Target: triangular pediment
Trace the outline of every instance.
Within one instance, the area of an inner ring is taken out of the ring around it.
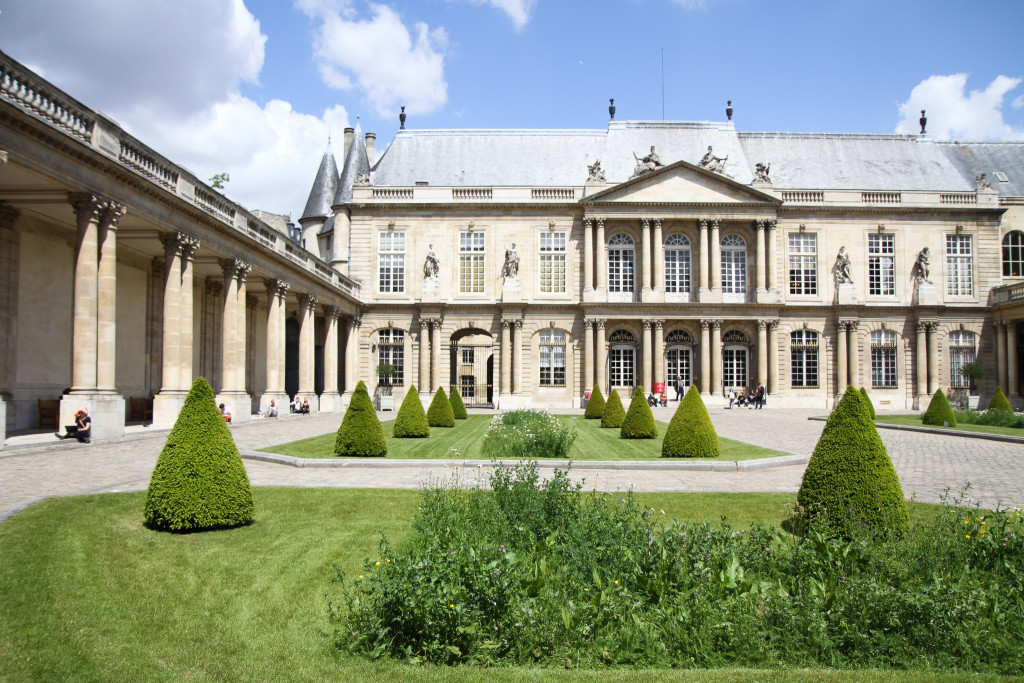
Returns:
[[[735,181],[729,178],[683,161],[675,163],[621,183],[584,198],[583,203],[702,204],[749,204],[753,203],[782,204],[780,200],[766,193]]]

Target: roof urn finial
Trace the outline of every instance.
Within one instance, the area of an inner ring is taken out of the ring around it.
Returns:
[[[610,105],[608,109],[610,116],[610,120],[614,120],[616,108],[615,107],[613,98],[609,99]]]
[[[405,105],[401,105],[401,111],[399,116],[400,124],[400,129],[403,130],[405,129],[405,124],[407,116],[405,112]]]
[[[925,110],[921,110],[921,116],[919,120],[919,125],[920,123],[921,128],[920,135],[926,135],[926,129],[927,119],[925,115]]]
[[[727,100],[727,106],[726,110],[727,120],[730,121],[732,120],[733,110],[732,103],[731,105],[731,100]]]

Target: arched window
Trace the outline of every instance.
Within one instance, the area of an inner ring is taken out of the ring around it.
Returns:
[[[974,333],[966,331],[954,331],[949,334],[948,343],[950,358],[950,386],[954,388],[969,388],[970,380],[962,374],[961,370],[965,364],[976,362],[976,343]]]
[[[618,233],[609,239],[608,258],[608,287],[610,293],[630,293],[634,292],[635,266],[635,247],[633,239],[626,234]]]
[[[681,234],[672,234],[666,239],[664,252],[665,264],[665,292],[671,294],[689,294],[691,286],[691,248],[689,240]]]
[[[722,289],[723,295],[733,295],[733,297],[725,296],[726,300],[742,301],[746,293],[746,247],[743,238],[735,234],[729,234],[721,239],[721,249]]]
[[[610,387],[634,387],[635,375],[636,337],[627,330],[620,329],[612,333],[609,337],[609,371]]]
[[[390,378],[378,372],[378,384],[382,386],[404,386],[404,330],[388,328],[379,330],[377,343],[378,355],[378,368],[384,364],[393,366],[396,371]]]
[[[898,388],[896,356],[897,358],[896,337],[895,332],[884,330],[876,330],[871,332],[870,338],[871,350],[871,372],[873,388]]]
[[[693,339],[685,330],[676,330],[671,332],[665,337],[666,357],[666,375],[669,387],[676,388],[681,380],[684,391],[691,383],[691,372],[693,349]]]
[[[730,330],[723,334],[722,340],[723,386],[725,390],[731,387],[739,389],[747,386],[748,374],[748,355],[750,343],[746,335],[741,330]],[[711,390],[716,391],[717,387]]]
[[[819,342],[817,332],[809,330],[798,330],[791,333],[791,386],[796,387],[819,387],[818,374],[818,358]]]
[[[564,387],[566,382],[566,333],[561,330],[546,329],[539,332],[539,380],[540,386]]]
[[[1017,230],[1007,232],[1002,241],[1002,272],[1004,277],[1024,277],[1024,232]]]

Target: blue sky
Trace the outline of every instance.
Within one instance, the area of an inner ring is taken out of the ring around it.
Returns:
[[[732,99],[737,130],[871,133],[916,132],[920,108],[928,109],[929,133],[937,139],[1024,139],[1024,1],[990,2],[671,0],[239,0],[0,0],[0,47],[88,105],[103,110],[150,146],[205,178],[228,171],[227,195],[244,205],[299,216],[329,133],[336,137],[359,116],[364,132],[375,132],[380,154],[398,129],[398,106],[406,104],[409,128],[604,128],[609,98],[615,97],[618,120],[724,120],[725,100]]]

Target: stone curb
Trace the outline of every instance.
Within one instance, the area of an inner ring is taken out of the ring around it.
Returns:
[[[892,424],[875,422],[876,428],[951,436],[1009,443],[1024,444],[1024,437],[978,432],[963,431],[945,428]],[[808,421],[826,421],[828,417],[808,417]]]
[[[775,457],[742,461],[574,461],[573,470],[651,470],[743,472],[807,464],[809,456],[795,455]],[[300,458],[251,450],[241,452],[243,459],[265,462],[299,468],[342,468],[427,469],[444,467],[455,468],[481,468],[492,466],[492,461],[476,460],[413,459],[383,459],[377,458],[355,459],[318,459]],[[564,468],[570,466],[570,461],[564,460],[537,461],[541,467]],[[501,465],[512,466],[518,465],[519,461],[498,461]]]

